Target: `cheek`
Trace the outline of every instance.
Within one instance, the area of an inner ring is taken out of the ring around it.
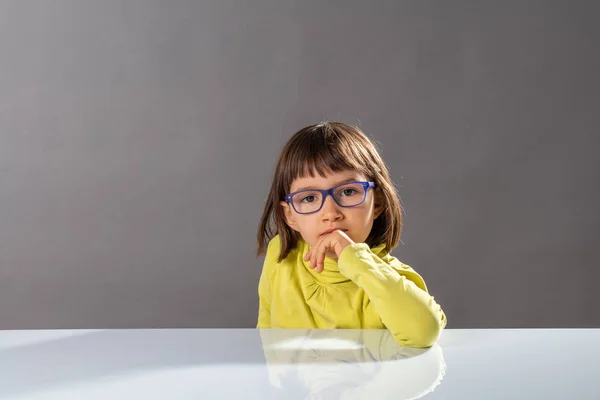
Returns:
[[[371,220],[374,215],[374,210],[371,204],[366,204],[366,203],[362,205],[355,208],[351,210],[352,214],[351,213],[351,218],[356,221],[360,221],[362,223],[366,223]]]
[[[371,217],[371,213],[369,209],[355,209],[351,211],[353,212],[347,214],[346,217],[349,223],[349,227],[357,234],[361,234],[366,230],[370,230],[373,221]]]
[[[370,233],[374,223],[374,210],[371,208],[367,208],[362,210],[355,215],[353,219],[356,222],[352,224],[356,230],[356,233],[361,236],[360,240],[364,242]]]
[[[296,218],[298,229],[304,240],[312,246],[318,239],[318,232],[316,227],[318,226],[318,220],[311,216],[305,216],[301,218]]]

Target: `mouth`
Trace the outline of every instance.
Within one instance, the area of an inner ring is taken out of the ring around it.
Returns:
[[[342,232],[346,232],[349,230],[345,229],[337,228],[331,228],[333,229],[329,229],[320,234],[320,236],[323,236],[331,233],[337,230],[344,231]]]

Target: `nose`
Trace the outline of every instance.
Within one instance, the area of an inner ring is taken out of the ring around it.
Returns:
[[[336,221],[342,218],[343,216],[341,209],[332,197],[333,196],[327,196],[324,201],[321,211],[323,221]]]

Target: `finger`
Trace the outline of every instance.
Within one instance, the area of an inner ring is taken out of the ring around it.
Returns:
[[[311,254],[311,258],[310,262],[311,268],[316,268],[317,266],[317,258],[319,251],[318,247],[313,247]]]
[[[319,253],[318,262],[318,272],[322,272],[324,268],[324,261],[326,253],[326,248],[323,248],[321,252]]]
[[[311,253],[310,264],[311,268],[316,268],[317,266],[317,255],[318,257],[320,247],[323,241],[322,237],[311,249]]]
[[[318,248],[313,248],[313,250],[311,256],[311,262],[312,268],[317,268],[318,266],[318,256],[320,252],[320,248],[316,247]]]
[[[309,250],[305,255],[303,259],[305,261],[306,261],[310,260],[311,256],[311,250]]]
[[[335,239],[331,241],[329,248],[330,257],[337,260],[338,258],[338,253],[339,241],[336,239]]]
[[[320,256],[322,252],[322,248],[320,247],[314,256],[313,255],[315,262],[317,272],[321,272],[319,260],[320,260]]]
[[[320,245],[318,254],[317,255],[317,268],[318,272],[322,272],[324,268],[324,260],[329,246],[329,242],[328,240],[324,240]]]

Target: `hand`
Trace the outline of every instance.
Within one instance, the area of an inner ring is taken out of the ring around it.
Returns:
[[[309,268],[316,268],[319,273],[323,271],[324,267],[324,261],[326,255],[336,260],[338,259],[341,253],[347,246],[356,243],[348,237],[346,233],[341,230],[336,230],[322,237],[307,253],[304,258],[304,261],[310,261]]]

